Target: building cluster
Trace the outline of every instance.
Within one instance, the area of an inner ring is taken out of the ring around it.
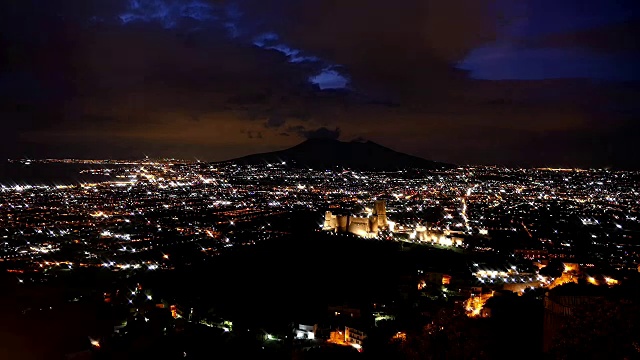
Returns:
[[[337,233],[349,233],[358,236],[368,238],[373,238],[378,237],[379,231],[387,230],[389,226],[386,213],[386,204],[385,200],[376,200],[374,206],[373,210],[367,209],[370,214],[357,216],[342,214],[337,215],[329,211],[326,212],[324,221],[323,230],[329,231],[333,231]]]
[[[315,223],[321,228],[337,235],[426,243],[478,252],[508,253],[536,260],[560,259],[588,266],[636,269],[640,264],[640,253],[637,245],[640,232],[639,173],[602,170],[518,169],[491,167],[466,167],[443,171],[362,172],[341,169],[319,170],[289,168],[284,164],[266,164],[258,166],[218,165],[172,160],[111,161],[113,160],[28,160],[36,167],[42,162],[81,167],[84,176],[96,176],[96,181],[56,184],[2,183],[0,189],[0,260],[39,264],[63,261],[100,266],[114,262],[114,269],[137,263],[144,264],[160,260],[154,250],[190,244],[210,255],[227,246],[270,238],[308,225],[298,214],[307,213],[325,214]],[[57,256],[56,248],[73,243],[76,253]]]
[[[111,160],[28,160],[28,167],[49,164],[80,166],[79,174],[93,180],[59,184],[3,183],[0,187],[0,267],[16,275],[19,282],[29,281],[31,273],[48,274],[92,267],[115,272],[171,270],[180,262],[209,261],[227,249],[295,233],[324,231],[323,239],[355,237],[431,249],[449,250],[467,258],[469,268],[457,272],[441,269],[421,269],[405,279],[399,290],[400,298],[421,314],[429,314],[433,301],[454,302],[469,317],[492,317],[492,309],[504,294],[523,294],[529,290],[552,291],[562,285],[587,283],[604,288],[613,287],[630,273],[640,271],[640,173],[624,171],[548,169],[517,169],[485,166],[433,171],[362,172],[342,169],[320,170],[290,168],[285,164],[267,164],[256,166],[220,165],[172,160],[113,161]],[[343,305],[329,307],[330,324],[299,325],[294,331],[297,340],[318,340],[362,350],[369,332],[397,315],[392,305],[370,304],[359,307]],[[120,296],[122,301],[152,303],[152,296],[134,291],[129,297]],[[558,305],[570,300],[559,298],[544,304],[551,313],[565,316]],[[232,332],[227,323],[199,319],[200,323]],[[274,332],[262,332],[265,343],[283,340]],[[185,310],[170,301],[173,318],[181,318]],[[401,330],[391,340],[403,342],[407,335]]]

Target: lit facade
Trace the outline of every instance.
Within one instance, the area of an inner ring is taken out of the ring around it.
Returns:
[[[328,231],[332,231],[338,233],[349,233],[358,236],[368,238],[372,238],[378,235],[379,230],[387,229],[389,225],[386,213],[386,202],[383,200],[376,200],[374,209],[371,214],[367,216],[337,215],[329,211],[326,212],[323,226],[323,230]]]

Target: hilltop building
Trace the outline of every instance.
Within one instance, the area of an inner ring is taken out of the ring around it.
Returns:
[[[377,224],[379,228],[383,229],[387,229],[388,227],[388,222],[386,212],[386,201],[384,200],[376,200],[375,202],[375,206],[373,216],[377,216]]]
[[[386,213],[386,204],[385,200],[376,200],[374,208],[368,216],[338,215],[334,214],[330,211],[326,211],[323,230],[328,231],[332,231],[338,233],[348,233],[367,238],[372,238],[377,236],[379,231],[388,229],[389,225]]]

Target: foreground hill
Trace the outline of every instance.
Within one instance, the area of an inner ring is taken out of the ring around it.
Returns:
[[[432,170],[452,168],[454,165],[432,161],[399,152],[370,141],[362,142],[357,141],[345,142],[337,140],[319,139],[310,139],[293,147],[283,150],[272,152],[251,155],[218,163],[221,164],[254,165],[269,163],[285,163],[289,166],[296,167],[303,167],[316,169],[343,168],[378,171],[389,171],[405,169],[425,169]]]

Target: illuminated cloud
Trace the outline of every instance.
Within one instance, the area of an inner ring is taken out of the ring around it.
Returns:
[[[305,54],[302,50],[292,48],[284,44],[279,42],[280,39],[278,35],[272,32],[266,32],[254,38],[253,43],[254,45],[264,49],[277,51],[287,56],[289,62],[295,63],[308,62],[321,62],[321,59],[315,56]]]
[[[334,89],[342,89],[346,88],[349,82],[347,78],[336,70],[334,66],[328,65],[318,57],[312,55],[304,54],[301,50],[292,48],[280,42],[280,37],[276,34],[272,32],[268,32],[259,35],[253,39],[253,44],[264,49],[277,51],[283,54],[287,57],[289,62],[294,63],[312,62],[317,63],[324,64],[324,69],[319,73],[309,76],[309,82],[318,86],[321,90]]]
[[[597,53],[582,49],[550,48],[526,48],[497,46],[476,49],[463,61],[459,65],[460,69],[469,70],[472,77],[479,79],[498,80],[512,79],[531,80],[574,78],[584,78],[600,80],[628,81],[633,80],[640,80],[640,72],[637,67],[637,62],[627,56]]]
[[[234,3],[228,3],[224,6],[220,7],[200,1],[158,0],[129,0],[126,12],[119,15],[119,19],[125,24],[140,22],[157,22],[167,29],[171,29],[179,27],[182,21],[187,19],[207,24],[216,21],[221,21],[224,28],[226,28],[231,38],[238,38],[243,31],[241,23],[242,13]],[[347,78],[335,70],[335,66],[330,64],[316,56],[308,54],[301,50],[291,47],[280,41],[280,37],[275,32],[265,32],[253,37],[252,43],[259,48],[276,51],[284,55],[289,63],[304,63],[309,62],[322,64],[326,68],[318,74],[309,77],[310,83],[318,85],[321,90],[344,88],[349,84]]]
[[[194,0],[196,1],[162,0],[129,0],[127,8],[125,12],[119,15],[120,20],[125,24],[138,21],[145,22],[160,22],[166,29],[176,28],[182,20],[189,19],[199,21],[211,21],[217,19],[213,5],[205,2]]]
[[[254,45],[255,45],[262,48],[269,46],[279,40],[279,36],[276,34],[272,32],[268,32],[259,35],[255,37],[253,41]]]
[[[479,79],[497,80],[512,79],[528,80],[570,78],[578,78],[614,81],[625,81],[640,80],[640,73],[636,65],[640,57],[638,43],[633,37],[640,27],[640,17],[634,14],[632,1],[584,1],[579,4],[570,0],[537,0],[535,1],[505,3],[504,8],[507,18],[512,19],[503,24],[494,40],[473,49],[459,62],[458,67],[471,72],[472,77]]]
[[[321,90],[330,89],[342,89],[347,87],[348,83],[348,79],[332,68],[324,68],[319,74],[311,76],[308,80],[312,83],[319,86]]]

